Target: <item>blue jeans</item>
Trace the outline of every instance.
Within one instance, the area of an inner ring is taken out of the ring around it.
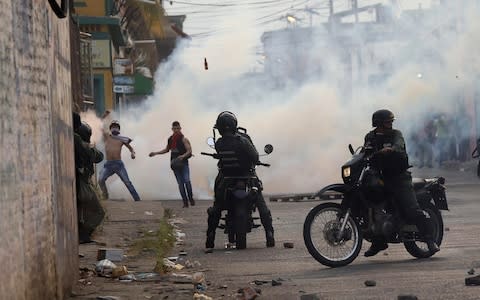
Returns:
[[[135,201],[140,201],[140,198],[129,178],[124,163],[120,160],[110,160],[105,163],[103,168],[100,174],[99,181],[99,186],[102,191],[105,198],[108,199],[108,191],[106,185],[106,180],[114,174],[117,174],[123,182],[129,191]]]
[[[193,203],[193,196],[191,183],[190,178],[189,169],[189,165],[185,164],[182,168],[174,171],[175,176],[178,184],[180,193],[182,198],[185,205],[188,205],[188,201],[190,201],[190,203]]]

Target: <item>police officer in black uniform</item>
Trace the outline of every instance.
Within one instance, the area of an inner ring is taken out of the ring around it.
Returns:
[[[402,133],[398,130],[392,128],[392,124],[395,118],[393,113],[386,109],[382,109],[375,112],[372,116],[372,126],[376,128],[369,132],[365,137],[365,147],[372,147],[375,154],[372,156],[372,165],[382,172],[386,192],[393,197],[402,215],[407,221],[416,225],[428,246],[430,252],[436,252],[440,250],[438,246],[432,238],[433,226],[430,219],[419,206],[413,188],[411,173],[408,170],[409,166],[405,143]],[[376,255],[379,252],[386,249],[389,245],[381,238],[377,238],[372,241],[372,246],[363,254],[367,257]]]
[[[73,113],[74,137],[75,165],[76,183],[78,227],[79,237],[79,243],[87,243],[92,241],[91,237],[95,229],[100,225],[104,218],[105,212],[94,189],[91,178],[94,173],[94,164],[101,162],[103,159],[103,153],[94,147],[90,140],[92,133],[91,127],[86,123],[81,121],[79,113]]]
[[[206,244],[206,248],[214,248],[215,232],[221,217],[223,197],[225,193],[226,185],[224,180],[224,176],[256,176],[255,170],[255,166],[259,159],[259,155],[250,138],[246,133],[242,133],[237,130],[237,120],[235,114],[224,110],[217,118],[215,127],[220,133],[222,137],[216,141],[215,146],[217,153],[228,151],[234,151],[238,160],[238,166],[234,168],[228,168],[223,166],[220,160],[218,165],[219,172],[215,180],[215,188],[214,186],[215,197],[213,206],[207,209],[208,217],[208,224]],[[258,192],[256,202],[262,224],[265,230],[266,238],[266,247],[275,247],[274,232],[271,213],[266,204],[261,192],[262,188],[262,183],[258,179]]]

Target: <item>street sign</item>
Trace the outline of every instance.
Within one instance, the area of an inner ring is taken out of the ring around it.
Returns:
[[[134,73],[134,68],[133,64],[131,60],[127,58],[116,58],[115,60],[114,58],[113,74],[116,75],[133,75]]]
[[[113,79],[114,84],[117,85],[134,85],[135,83],[135,78],[132,76],[114,76]]]
[[[113,90],[115,93],[132,94],[134,93],[134,86],[132,85],[115,85],[113,86]]]

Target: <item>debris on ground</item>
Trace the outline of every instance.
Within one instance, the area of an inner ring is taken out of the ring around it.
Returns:
[[[316,295],[318,294],[303,294],[305,295],[301,295],[300,300],[320,300],[320,298]]]
[[[112,296],[97,296],[96,299],[99,300],[121,300],[121,298],[120,297]]]
[[[193,295],[193,299],[196,300],[213,300],[213,298],[206,295],[204,294],[196,293]]]
[[[398,295],[397,300],[418,300],[418,297],[414,295]]]
[[[104,259],[96,263],[95,269],[95,273],[96,272],[98,276],[106,277],[110,277],[112,273],[113,269],[117,267],[113,262],[107,259]]]
[[[365,286],[370,287],[376,286],[376,281],[374,280],[367,280],[364,282]]]
[[[276,280],[272,280],[271,283],[272,286],[277,286],[282,285],[282,282]]]
[[[251,284],[260,285],[267,284],[265,283],[270,283],[270,281],[262,280],[253,280],[255,281],[251,282]]]
[[[99,248],[97,251],[97,260],[102,260],[107,259],[113,262],[117,262],[122,261],[123,257],[123,253],[124,254],[122,249],[114,248]]]
[[[469,277],[465,278],[465,285],[470,286],[480,286],[480,275],[476,275],[478,276]]]
[[[205,276],[203,272],[197,272],[192,275],[192,282],[194,286],[194,290],[199,291],[204,291],[208,288],[207,287]]]
[[[153,272],[147,272],[143,273],[136,273],[135,276],[136,280],[139,281],[151,281],[160,280],[164,278],[161,275],[161,274]]]
[[[129,274],[127,269],[126,266],[119,266],[121,267],[116,267],[112,269],[112,276],[113,278],[117,278],[121,276],[127,275]]]
[[[244,287],[246,288],[239,289],[238,292],[236,299],[243,300],[249,300],[256,299],[259,295],[261,293],[261,290],[258,290],[255,289],[251,287]],[[260,293],[258,292],[259,291],[260,291]]]
[[[292,242],[284,242],[283,244],[284,248],[294,248],[294,243]]]
[[[474,268],[472,268],[467,272],[469,275],[473,275],[475,272]]]

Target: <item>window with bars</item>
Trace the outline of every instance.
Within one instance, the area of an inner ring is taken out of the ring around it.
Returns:
[[[81,72],[81,79],[83,99],[85,104],[94,105],[93,90],[93,84],[92,61],[92,50],[91,35],[87,33],[82,32],[80,35],[80,50]]]

